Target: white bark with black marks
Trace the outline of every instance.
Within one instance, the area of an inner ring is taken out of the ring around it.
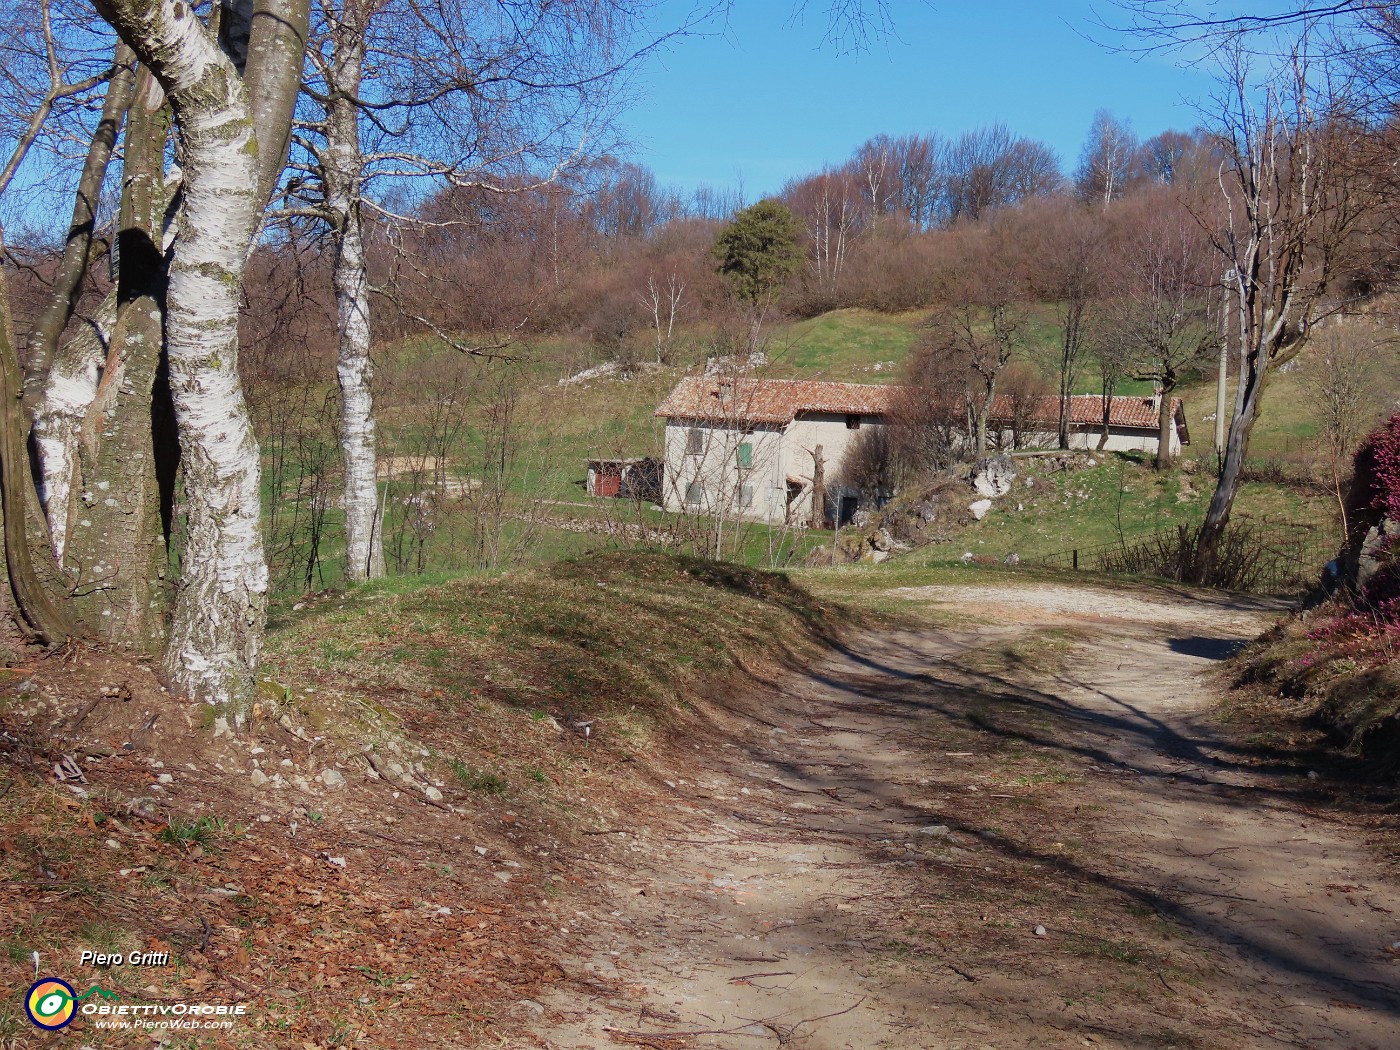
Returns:
[[[68,530],[72,482],[79,431],[100,383],[117,312],[115,294],[106,298],[87,328],[74,337],[55,358],[33,416],[32,427],[40,467],[39,494],[49,526],[55,555],[62,565]]]
[[[260,656],[268,583],[260,523],[260,460],[237,370],[238,324],[243,269],[260,216],[258,146],[244,83],[190,6],[177,0],[98,0],[98,9],[158,79],[168,95],[181,136],[184,203],[171,265],[167,303],[167,348],[172,398],[179,430],[187,514],[181,578],[163,667],[176,685],[192,696],[224,708],[239,722],[251,708],[252,674]]]
[[[345,524],[347,577],[354,581],[384,577],[385,566],[378,508],[376,434],[373,410],[369,278],[364,246],[361,204],[364,163],[360,139],[358,105],[365,51],[363,11],[358,3],[347,3],[335,40],[328,79],[333,99],[327,110],[326,143],[320,157],[326,192],[326,208],[336,233],[333,283],[337,306],[339,342],[337,373],[341,404],[340,437],[344,461],[343,507]]]

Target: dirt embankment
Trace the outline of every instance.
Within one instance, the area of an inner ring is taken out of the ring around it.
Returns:
[[[639,757],[705,725],[694,706],[696,686],[740,677],[738,655],[760,635],[781,645],[790,664],[819,653],[828,621],[820,604],[781,578],[727,566],[646,555],[615,555],[524,573],[390,592],[320,596],[274,631],[251,725],[234,732],[207,708],[168,694],[148,665],[78,648],[5,670],[8,687],[0,692],[0,1047],[47,1045],[22,1012],[22,994],[40,971],[86,989],[95,982],[130,1005],[200,1001],[247,1004],[248,1016],[230,1031],[200,1037],[201,1046],[413,1048],[510,1045],[538,995],[575,979],[559,962],[590,944],[573,912],[593,897],[595,830],[635,801],[659,806],[668,765]],[[150,1045],[150,1031],[102,1032],[80,1016],[68,1036],[88,1046]],[[82,965],[82,951],[167,953],[171,964],[155,968]]]
[[[1360,837],[1344,792],[1289,755],[1240,741],[1211,721],[1203,673],[1269,616],[1229,602],[1053,588],[916,588],[893,599],[964,610],[994,626],[869,633],[838,642],[821,603],[765,576],[658,559],[613,564],[603,559],[550,573],[327,604],[274,638],[274,671],[252,732],[225,735],[196,708],[168,697],[145,667],[82,653],[26,669],[1,715],[7,764],[0,774],[0,974],[15,992],[0,1008],[0,1043],[43,1046],[16,1008],[35,949],[59,977],[98,980],[133,1003],[199,998],[250,1003],[250,1021],[198,1044],[221,1047],[811,1047],[1284,1046],[1387,1047],[1400,1040],[1396,986],[1400,896]],[[80,971],[76,953],[84,948],[170,950],[167,969]],[[84,1046],[147,1046],[151,1038],[74,1029]],[[50,735],[25,732],[42,715]]]

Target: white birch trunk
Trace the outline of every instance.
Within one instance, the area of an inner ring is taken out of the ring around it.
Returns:
[[[179,434],[188,513],[180,583],[163,667],[175,684],[191,696],[224,708],[238,724],[251,708],[252,673],[259,659],[265,618],[268,575],[260,530],[260,457],[237,372],[238,320],[243,270],[260,215],[258,149],[245,84],[188,4],[175,0],[98,0],[97,6],[166,89],[180,132],[185,198],[170,270],[166,332],[170,385]]]
[[[78,335],[57,354],[46,382],[43,395],[35,410],[32,427],[39,463],[39,495],[49,525],[56,559],[62,565],[67,533],[76,450],[80,431],[88,410],[97,393],[116,319],[116,298],[113,294],[104,300],[93,322],[93,328]]]
[[[347,3],[332,55],[331,86],[337,93],[327,112],[327,142],[321,162],[336,248],[332,280],[337,304],[339,343],[337,369],[341,411],[340,436],[344,462],[343,508],[345,525],[347,578],[354,580],[380,578],[386,574],[379,514],[375,421],[373,412],[369,280],[364,249],[361,204],[363,161],[359,132],[359,112],[352,99],[359,95],[365,49],[363,11],[353,2]]]

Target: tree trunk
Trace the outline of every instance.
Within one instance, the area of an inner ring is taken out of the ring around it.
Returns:
[[[244,75],[258,148],[258,201],[261,206],[269,200],[286,166],[292,135],[293,114],[299,97],[300,77],[307,46],[310,0],[255,0]],[[240,4],[249,5],[249,0],[235,0]]]
[[[823,445],[816,445],[812,452],[814,464],[813,469],[813,481],[811,527],[820,528],[824,526],[826,514],[825,461],[823,455]]]
[[[167,199],[163,171],[170,122],[164,94],[149,70],[141,69],[123,149],[123,191],[118,220],[117,318],[111,333],[105,365],[78,432],[75,467],[65,529],[64,571],[69,578],[75,615],[87,632],[112,644],[157,656],[164,646],[171,593],[169,555],[174,479],[178,465],[177,440],[170,421],[169,389],[162,373],[166,272],[163,244]]]
[[[1111,435],[1111,423],[1112,401],[1113,395],[1116,388],[1116,381],[1105,375],[1102,379],[1101,393],[1102,405],[1101,431],[1097,447],[1097,451],[1103,451],[1106,447]]]
[[[237,724],[251,710],[252,675],[261,651],[268,579],[260,526],[260,463],[237,370],[238,326],[243,270],[261,213],[259,151],[247,93],[233,63],[218,47],[191,7],[176,0],[97,0],[97,7],[164,87],[181,133],[184,204],[170,268],[166,330],[170,382],[185,481],[187,517],[181,579],[163,666],[176,684],[192,696],[224,708]]]
[[[79,431],[97,390],[117,319],[117,295],[113,293],[107,296],[88,325],[59,349],[46,379],[43,394],[33,413],[32,436],[39,467],[39,493],[48,522],[55,555],[60,566],[65,560],[71,497]]]
[[[376,433],[371,385],[372,376],[367,278],[359,227],[359,208],[354,208],[353,233],[347,231],[339,241],[334,272],[335,289],[341,329],[337,373],[341,402],[341,443],[344,456],[345,477],[343,498],[346,539],[347,577],[352,580],[381,578],[386,574],[378,508]]]
[[[169,596],[168,499],[174,463],[158,449],[174,435],[154,422],[165,415],[153,407],[159,394],[170,397],[164,383],[156,383],[162,357],[162,312],[156,300],[144,296],[124,309],[114,334],[112,354],[80,434],[77,450],[77,481],[64,571],[70,576],[73,612],[88,634],[118,646],[157,656],[164,647]]]
[[[1199,561],[1197,568],[1197,582],[1207,582],[1216,548],[1228,524],[1233,503],[1239,487],[1253,425],[1262,395],[1268,359],[1261,360],[1259,355],[1250,355],[1251,359],[1242,371],[1234,416],[1229,431],[1219,479],[1207,511],[1198,543]]]
[[[363,166],[356,99],[360,91],[365,45],[365,24],[359,4],[349,2],[335,38],[330,83],[334,97],[327,114],[327,143],[321,161],[335,244],[333,282],[337,305],[339,344],[337,371],[341,407],[340,438],[344,459],[344,507],[347,579],[356,580],[384,577],[385,569],[378,505],[375,420],[373,413],[369,279],[363,241],[361,203]]]
[[[1070,423],[1071,395],[1065,390],[1065,378],[1062,373],[1061,380],[1061,388],[1059,394],[1058,433],[1058,448],[1062,450],[1070,449]]]
[[[32,562],[27,514],[29,494],[32,490],[29,458],[26,443],[20,367],[14,341],[6,274],[0,267],[0,512],[3,522],[6,567],[10,589],[23,628],[44,645],[56,645],[75,633],[65,610],[46,590]],[[3,254],[3,233],[0,233],[0,254]]]
[[[1170,388],[1164,385],[1160,395],[1158,426],[1159,443],[1155,463],[1156,470],[1169,470],[1172,464],[1171,439],[1173,418],[1171,409],[1172,399]]]
[[[37,462],[37,492],[48,522],[55,557],[60,566],[64,561],[75,446],[82,419],[95,395],[116,319],[116,298],[109,296],[100,306],[90,328],[79,333],[60,351],[59,341],[72,316],[82,282],[94,260],[94,225],[97,205],[118,135],[134,97],[135,59],[131,49],[119,41],[113,58],[118,70],[108,88],[100,120],[91,141],[75,197],[70,227],[48,304],[30,336],[24,370],[24,403],[29,415],[34,456]]]
[[[134,77],[134,56],[128,46],[118,43],[113,61],[118,70],[109,84],[100,119],[90,144],[75,196],[73,211],[63,252],[46,307],[28,341],[24,371],[24,403],[32,416],[40,403],[61,335],[71,319],[82,281],[93,261],[94,229],[97,206],[115,144],[132,101]]]
[[[985,384],[984,392],[980,398],[975,396],[971,400],[969,406],[969,420],[972,432],[974,456],[974,462],[979,461],[985,457],[987,452],[987,427],[990,413],[995,397],[995,378]]]

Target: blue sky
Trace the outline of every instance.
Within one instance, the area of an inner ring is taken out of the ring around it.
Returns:
[[[1080,34],[1093,32],[1094,9],[1111,10],[1110,4],[1051,0],[891,0],[898,35],[861,54],[842,54],[823,44],[825,0],[812,0],[803,23],[791,24],[795,0],[735,0],[724,36],[684,39],[649,60],[633,84],[638,100],[623,117],[622,128],[632,143],[631,157],[653,169],[660,183],[688,191],[700,184],[743,187],[749,202],[778,190],[785,180],[844,160],[871,135],[937,131],[948,136],[1001,120],[1015,133],[1043,140],[1059,152],[1063,169],[1072,172],[1096,109],[1107,108],[1145,138],[1168,128],[1188,129],[1202,122],[1198,108],[1213,87],[1209,69],[1183,68],[1167,57],[1139,59],[1109,52]],[[668,0],[661,13],[678,22],[692,5]]]

